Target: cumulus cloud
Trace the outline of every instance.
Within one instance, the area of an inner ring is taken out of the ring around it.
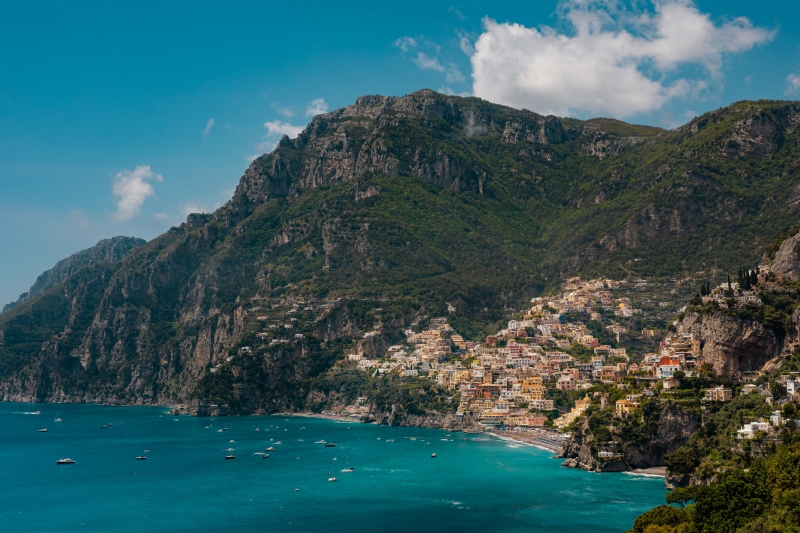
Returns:
[[[741,17],[715,24],[708,14],[701,13],[691,0],[652,0],[651,10],[632,10],[614,2],[599,0],[572,0],[560,3],[558,14],[573,31],[567,35],[552,27],[529,28],[515,23],[500,23],[488,18],[483,19],[483,32],[478,39],[471,57],[474,94],[491,101],[558,115],[605,114],[620,117],[656,110],[673,98],[697,93],[716,83],[722,83],[721,66],[726,55],[743,52],[772,39],[775,32],[753,26],[751,20]],[[681,77],[681,67],[700,65],[703,75]]]
[[[786,79],[787,83],[787,87],[784,94],[788,96],[796,93],[800,91],[800,75],[794,74],[790,74]]]
[[[206,139],[211,130],[215,124],[215,120],[213,118],[209,118],[204,129],[203,134],[203,140],[207,140]]]
[[[327,113],[328,109],[328,103],[322,98],[317,98],[308,103],[306,107],[305,114],[308,116],[315,116],[321,114]]]
[[[122,221],[129,220],[140,213],[142,205],[148,197],[155,196],[155,191],[150,181],[162,182],[163,178],[160,174],[154,173],[148,165],[139,165],[133,171],[123,170],[115,175],[112,190],[114,196],[118,197],[116,219]]]

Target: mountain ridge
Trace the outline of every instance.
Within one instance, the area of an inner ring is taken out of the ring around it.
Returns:
[[[148,242],[141,238],[118,236],[107,239],[103,239],[93,246],[75,253],[68,257],[59,261],[50,269],[39,275],[29,290],[21,295],[16,301],[6,304],[0,312],[4,313],[61,283],[83,267],[90,266],[100,262],[114,263],[119,261],[132,249],[143,245]]]
[[[741,102],[705,115],[672,132],[614,122],[547,117],[470,98],[451,97],[425,90],[402,97],[365,96],[349,106],[314,118],[297,139],[282,138],[273,152],[255,159],[243,175],[231,201],[213,213],[193,215],[114,265],[94,265],[75,274],[60,286],[0,317],[0,397],[6,400],[91,401],[126,403],[175,403],[198,397],[238,402],[246,412],[301,408],[314,378],[377,327],[376,349],[386,345],[416,317],[425,313],[447,315],[456,330],[473,337],[563,276],[581,272],[614,275],[673,275],[701,269],[713,256],[723,268],[746,263],[797,217],[800,105],[796,102]],[[265,321],[277,325],[300,299],[318,302],[288,344],[264,346],[244,363],[231,363],[243,346],[256,346]],[[224,372],[211,375],[210,369],[221,364]]]

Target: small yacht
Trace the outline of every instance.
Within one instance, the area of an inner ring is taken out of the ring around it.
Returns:
[[[55,463],[60,464],[74,464],[77,462],[69,458],[63,458],[65,459],[60,459]]]
[[[145,460],[148,458],[145,456],[137,456],[136,459],[137,461],[141,460]]]
[[[101,428],[107,428],[110,426],[106,425],[102,425]]]
[[[431,456],[432,458],[436,458],[437,457],[436,453],[432,453]]]
[[[235,443],[235,440],[230,440],[230,443]]]
[[[229,430],[230,429],[226,427],[222,429],[224,430],[225,431]]]
[[[148,453],[151,451],[147,449],[143,451],[145,452],[143,453]]]
[[[334,443],[327,443],[323,446],[326,447],[335,447],[338,446]]]
[[[53,421],[56,422],[63,422],[63,420],[59,417],[58,417]]]
[[[112,427],[115,425],[112,423],[108,423],[107,425],[108,427]]]
[[[275,451],[277,450],[273,447],[269,447],[264,449],[266,450],[264,451]]]
[[[342,468],[341,472],[346,473],[350,473],[355,472],[354,468],[348,467],[343,469]]]
[[[328,480],[329,482],[333,482],[337,481],[337,480],[336,476],[332,475],[330,468],[330,465],[329,468],[329,476]]]
[[[38,432],[43,433],[45,433],[49,431],[45,428],[38,430]]]
[[[264,459],[269,458],[269,454],[265,454],[267,453],[263,454],[263,457]]]
[[[316,441],[315,444],[326,444],[326,441],[324,440],[318,440],[320,441]]]
[[[280,441],[276,441],[278,442],[274,442],[274,444],[279,445],[283,443]]]
[[[233,448],[229,448],[222,451],[224,451],[231,452],[235,450]]]
[[[227,460],[230,460],[235,459],[235,456],[233,455],[229,455],[225,456],[226,461]]]
[[[224,432],[222,431],[224,430],[221,429],[217,430],[217,432]]]

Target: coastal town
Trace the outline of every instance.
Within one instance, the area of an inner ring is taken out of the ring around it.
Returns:
[[[381,357],[370,358],[361,353],[350,353],[342,364],[373,375],[395,373],[411,380],[428,380],[435,383],[457,403],[456,417],[471,416],[489,431],[560,451],[566,432],[594,402],[601,409],[612,407],[615,418],[631,417],[644,398],[675,394],[682,377],[695,374],[702,364],[701,344],[689,334],[648,330],[630,332],[617,320],[643,313],[625,296],[615,296],[615,291],[626,285],[626,281],[572,278],[566,281],[560,295],[532,298],[531,306],[518,317],[508,321],[505,328],[480,340],[467,340],[455,331],[444,317],[421,317],[414,326],[425,322],[424,327],[406,329],[406,342],[389,347]],[[741,280],[737,283],[723,284],[702,296],[702,302],[733,306],[757,302],[757,291],[748,282],[746,290]],[[618,340],[631,334],[652,339],[663,332],[662,341],[652,340],[654,350],[638,354],[629,353]],[[738,434],[743,440],[782,424],[780,411],[775,411],[769,421],[755,421],[742,427]],[[704,389],[703,402],[730,402],[733,398],[733,389],[720,385]],[[357,418],[365,416],[370,410],[361,397],[357,403],[327,414]],[[741,388],[741,394],[757,392],[772,401],[769,386],[748,384]],[[793,397],[800,388],[800,379],[785,375],[780,382]],[[613,405],[609,404],[609,390],[615,391]],[[612,339],[613,345],[601,342],[601,338]]]

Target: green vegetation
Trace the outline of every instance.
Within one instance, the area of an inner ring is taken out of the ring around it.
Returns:
[[[337,303],[370,300],[372,307],[393,309],[379,317],[353,307],[322,326],[305,328],[306,340],[277,345],[254,354],[252,363],[204,377],[196,390],[204,396],[269,409],[282,407],[277,399],[310,393],[310,381],[320,375],[367,331],[379,325],[384,336],[392,339],[419,313],[447,317],[460,333],[475,339],[487,334],[531,297],[557,285],[567,273],[631,278],[642,275],[683,279],[714,264],[729,271],[757,261],[767,244],[796,219],[790,200],[800,175],[793,171],[800,163],[800,132],[786,126],[793,104],[785,102],[742,102],[695,119],[691,126],[668,132],[611,120],[550,119],[471,98],[449,97],[424,90],[396,101],[378,116],[322,119],[295,141],[283,140],[273,153],[254,160],[233,199],[214,214],[201,215],[155,239],[113,267],[85,269],[64,284],[64,299],[43,303],[44,295],[20,314],[0,318],[0,369],[4,377],[27,366],[59,375],[35,392],[46,396],[48,383],[75,388],[66,394],[135,398],[145,394],[163,403],[183,400],[194,391],[181,377],[200,351],[216,364],[228,349],[240,347],[257,333],[255,314],[242,312],[265,300],[324,299]],[[775,125],[773,139],[753,132],[753,143],[740,144],[740,130],[754,114]],[[763,320],[777,328],[789,314],[791,293],[769,302]],[[634,331],[644,326],[643,319],[634,316],[623,323]],[[470,116],[484,128],[479,134],[465,127]],[[656,317],[658,329],[666,329],[666,316]],[[80,354],[88,359],[86,366],[76,367]],[[42,316],[31,310],[38,306],[49,309]]]

